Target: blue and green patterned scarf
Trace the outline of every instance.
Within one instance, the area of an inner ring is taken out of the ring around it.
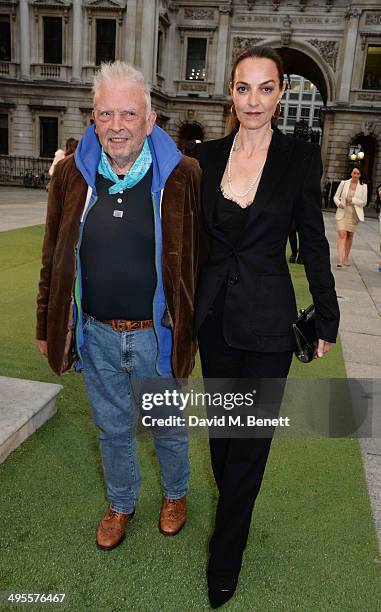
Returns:
[[[102,147],[101,156],[98,167],[98,173],[115,183],[108,190],[109,194],[115,194],[119,192],[133,187],[144,177],[151,165],[152,161],[152,157],[147,138],[146,138],[141,152],[128,172],[123,178],[119,178],[112,168],[106,153]]]

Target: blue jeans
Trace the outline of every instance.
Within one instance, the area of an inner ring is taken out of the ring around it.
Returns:
[[[136,449],[136,423],[139,413],[134,398],[134,378],[141,382],[142,378],[156,379],[160,378],[155,369],[155,364],[157,353],[157,341],[153,328],[127,332],[118,332],[88,316],[85,316],[84,329],[84,345],[82,349],[84,379],[90,401],[93,418],[100,431],[100,447],[108,498],[114,511],[130,514],[134,510],[137,500],[141,481]],[[161,478],[164,496],[170,499],[178,499],[186,494],[189,475],[188,440],[186,427],[172,427],[164,434],[158,435],[152,430],[156,451],[160,466]]]

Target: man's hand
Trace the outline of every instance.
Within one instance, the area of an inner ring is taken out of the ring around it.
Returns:
[[[46,358],[48,354],[48,352],[47,341],[43,340],[36,340],[36,345],[39,352],[42,353]]]
[[[331,349],[332,343],[320,339],[319,338],[317,347],[315,353],[315,357],[320,358],[324,356]]]

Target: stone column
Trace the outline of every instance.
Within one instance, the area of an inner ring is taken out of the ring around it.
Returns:
[[[165,43],[165,52],[166,58],[165,62],[166,68],[166,91],[171,95],[175,95],[176,91],[174,80],[178,78],[178,62],[181,60],[176,38],[176,23],[178,11],[177,7],[171,7],[169,11],[170,24],[166,34]]]
[[[82,0],[73,0],[73,29],[72,34],[73,38],[72,43],[72,81],[79,82],[81,81],[82,56],[83,34],[82,36],[83,25],[82,4]]]
[[[338,99],[338,103],[349,103],[349,99],[351,84],[354,62],[355,64],[355,58],[356,46],[359,23],[359,19],[361,15],[361,10],[354,8],[348,8],[347,12],[345,17],[348,21],[346,36],[344,56],[341,78],[340,89]]]
[[[143,2],[142,19],[142,26],[140,42],[141,49],[140,58],[141,70],[145,78],[149,83],[153,83],[154,45],[156,38],[156,32],[158,27],[157,18],[157,3],[149,2]]]
[[[136,15],[137,11],[136,0],[128,0],[125,15],[125,27],[126,35],[124,51],[125,61],[134,65],[136,61],[135,54],[135,42],[137,34],[136,31]]]
[[[215,78],[215,85],[214,94],[221,97],[224,93],[225,85],[226,57],[226,52],[228,45],[229,21],[230,13],[230,9],[224,8],[220,8],[219,24],[218,33],[217,53],[215,67],[216,65]]]
[[[31,53],[30,44],[30,34],[29,11],[29,7],[28,0],[20,0],[19,6],[20,16],[20,75],[22,79],[30,79],[30,57]]]

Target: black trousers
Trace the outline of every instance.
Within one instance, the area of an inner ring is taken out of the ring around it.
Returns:
[[[208,582],[217,588],[235,588],[242,562],[242,557],[248,536],[254,504],[260,489],[270,449],[272,438],[214,438],[210,437],[210,447],[212,467],[219,494],[214,531],[210,543],[210,557],[208,569]],[[277,387],[276,396],[280,408],[286,379],[292,361],[292,352],[272,353],[263,353],[235,349],[227,345],[224,339],[222,330],[223,294],[221,293],[206,319],[201,326],[198,336],[202,369],[204,378],[256,378],[270,378],[283,379],[276,382]]]

